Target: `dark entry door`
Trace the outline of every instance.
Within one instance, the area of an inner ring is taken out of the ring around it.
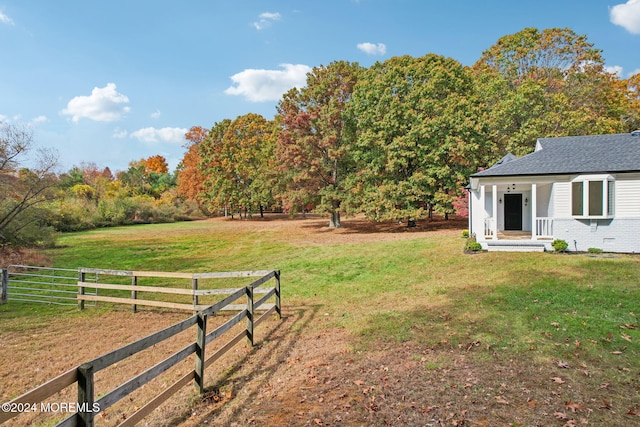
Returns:
[[[522,230],[522,194],[504,194],[504,210],[505,226],[505,230]]]

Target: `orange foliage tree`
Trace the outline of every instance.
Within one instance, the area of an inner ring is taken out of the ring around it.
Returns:
[[[201,192],[203,188],[202,184],[204,177],[199,169],[199,165],[201,161],[200,148],[200,144],[208,135],[209,131],[199,126],[194,126],[185,134],[185,138],[189,141],[186,147],[188,149],[178,167],[177,178],[177,187],[178,195],[188,200],[192,200],[200,202],[198,196]]]
[[[145,172],[147,175],[153,172],[160,174],[168,173],[168,165],[165,158],[160,155],[156,155],[148,158],[144,160]]]

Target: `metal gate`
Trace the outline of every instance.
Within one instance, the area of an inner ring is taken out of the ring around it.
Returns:
[[[77,305],[78,281],[78,269],[70,269],[17,265],[10,265],[7,269],[6,299],[10,301],[16,301],[63,305]],[[85,288],[85,294],[97,295],[97,289]],[[84,281],[97,282],[98,278],[96,274],[95,277],[86,277]]]

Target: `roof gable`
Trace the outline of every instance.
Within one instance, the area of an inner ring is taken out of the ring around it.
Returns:
[[[588,136],[578,136],[538,139],[536,146],[536,151],[522,157],[505,161],[506,156],[491,167],[483,171],[472,175],[474,177],[538,175],[588,173],[604,173],[640,171],[640,136],[634,136],[630,133]]]

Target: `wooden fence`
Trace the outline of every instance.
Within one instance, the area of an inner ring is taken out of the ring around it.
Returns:
[[[83,309],[86,301],[98,301],[114,303],[131,304],[135,312],[138,305],[142,305],[175,309],[191,310],[197,312],[207,308],[211,304],[200,304],[200,298],[206,296],[231,295],[237,288],[215,288],[201,289],[200,284],[203,279],[221,279],[255,277],[264,277],[271,273],[267,270],[230,272],[189,273],[114,270],[87,268],[79,268],[79,276],[77,298],[79,308]],[[141,278],[168,279],[190,279],[189,287],[151,286],[143,286],[139,283]],[[190,303],[141,298],[141,294],[149,296],[153,294],[167,294],[175,297],[181,295],[189,297]],[[87,288],[101,290],[130,292],[130,297],[90,294],[85,293]],[[103,283],[105,276],[110,278],[121,277],[131,277],[131,284],[123,284]],[[223,310],[242,310],[245,306],[229,304]],[[92,277],[100,278],[101,283],[97,283],[97,279],[89,281],[85,280],[88,275]],[[255,293],[266,293],[266,290],[256,289]],[[263,308],[270,309],[271,305]]]
[[[0,412],[0,423],[8,420],[19,414],[11,408],[19,409],[23,404],[40,405],[43,401],[73,384],[78,384],[77,412],[57,424],[58,427],[79,426],[86,427],[93,426],[96,415],[166,371],[191,355],[195,354],[195,369],[184,375],[124,420],[119,426],[133,426],[188,383],[193,381],[198,391],[203,394],[205,388],[204,379],[205,369],[245,338],[254,346],[254,328],[258,325],[270,314],[275,312],[281,319],[280,271],[274,270],[266,272],[203,273],[189,276],[194,279],[220,277],[261,277],[248,285],[238,289],[223,299],[203,309],[189,318],[78,366],[2,405],[3,411]],[[167,358],[96,399],[94,387],[94,374],[127,358],[168,339],[188,329],[193,326],[197,328],[195,341]],[[243,296],[247,298],[246,304],[241,311],[216,329],[207,333],[207,318],[219,312]],[[207,357],[205,350],[208,344],[220,337],[245,318],[247,327]],[[258,301],[254,300],[255,289],[274,278],[274,284]],[[255,317],[257,309],[266,303],[273,296],[276,303],[259,317]],[[142,277],[148,273],[137,272],[131,277]],[[140,300],[133,297],[129,303],[140,304]],[[83,281],[79,280],[79,288],[82,289]],[[79,303],[84,300],[79,297]]]
[[[73,269],[18,265],[10,265],[2,271],[2,290],[0,302],[4,303],[9,301],[39,303],[50,305],[76,305],[78,289],[77,283],[79,276],[78,269]],[[98,294],[95,288],[85,287],[85,294]],[[89,282],[97,281],[97,276],[88,275],[84,278]]]

